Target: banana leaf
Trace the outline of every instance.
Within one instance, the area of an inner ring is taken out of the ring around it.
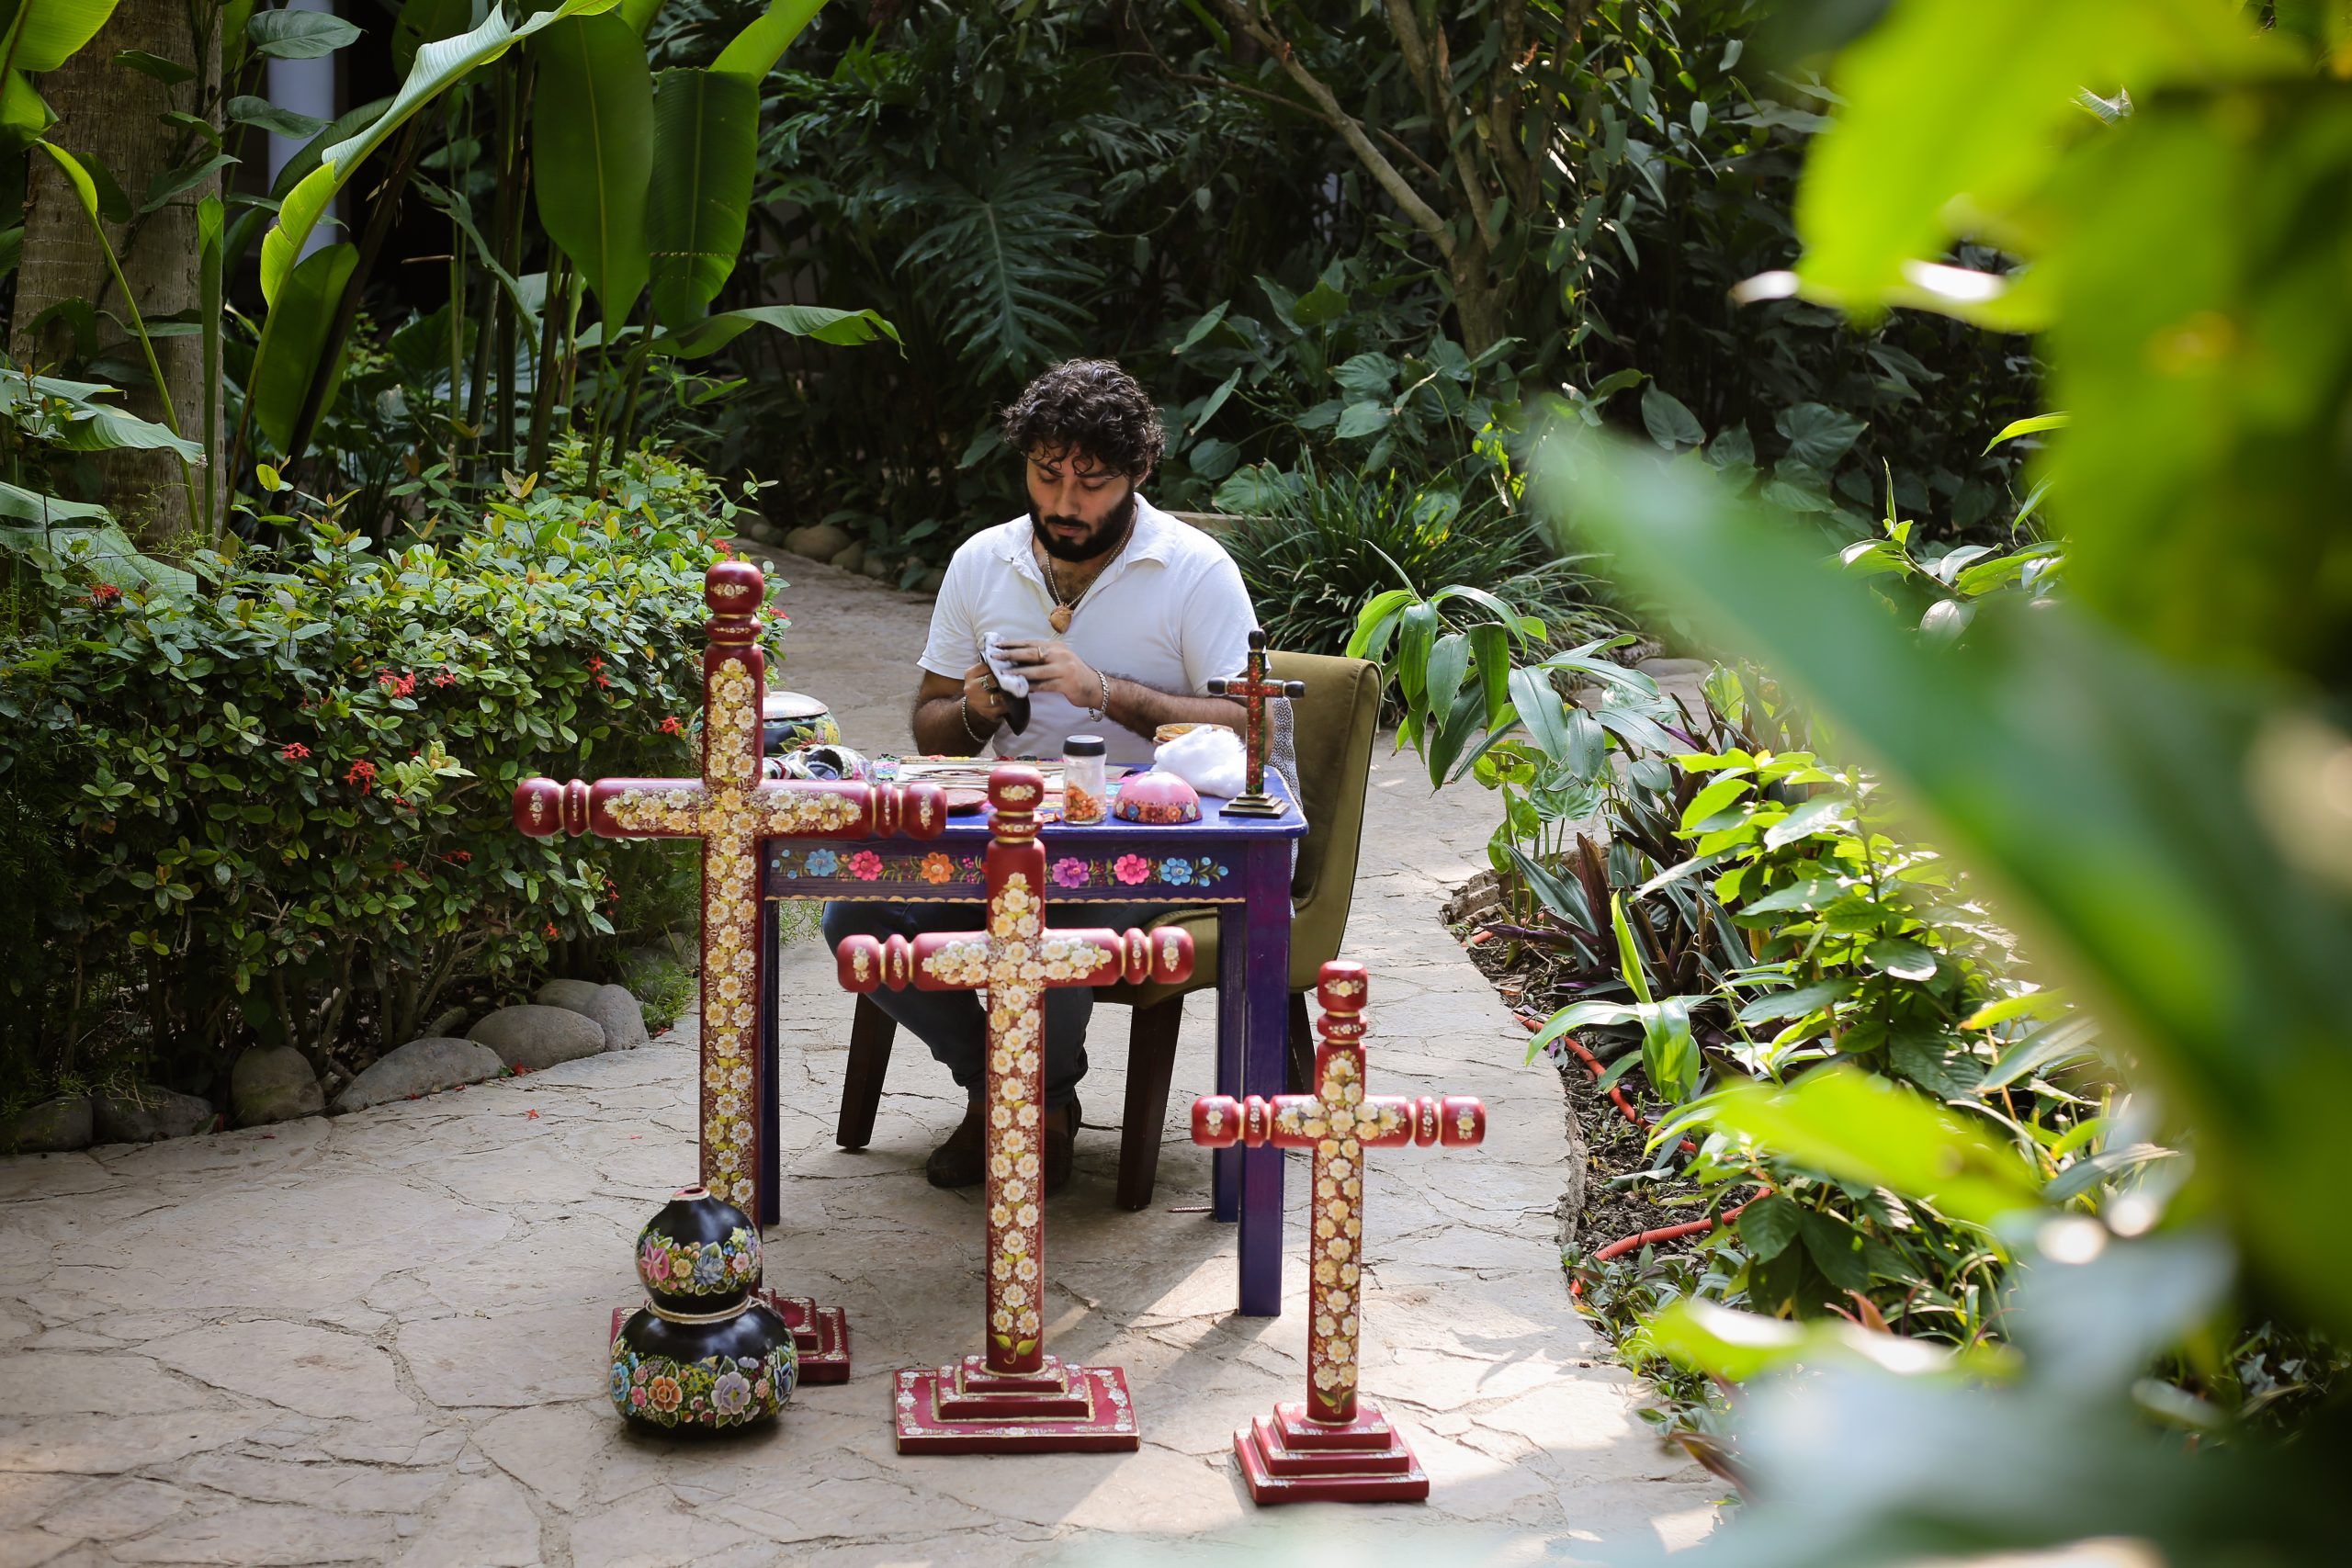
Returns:
[[[819,306],[766,306],[723,312],[705,318],[683,333],[661,333],[652,339],[650,353],[695,359],[714,353],[753,326],[768,326],[796,336],[808,336],[837,346],[857,346],[882,335],[896,344],[901,340],[896,327],[872,310],[848,310]],[[576,344],[582,349],[599,347],[607,340],[599,322],[580,333]],[[612,333],[609,341],[617,344],[637,335],[640,329],[630,325]]]
[[[661,325],[680,332],[701,320],[736,266],[747,229],[757,150],[759,100],[757,88],[749,79],[682,67],[662,73],[654,92],[652,141],[652,184],[645,207],[646,244],[651,254],[651,304]]]
[[[626,318],[645,285],[649,267],[647,214],[649,185],[655,168],[653,83],[642,44],[620,16],[606,14],[566,19],[549,28],[532,49],[538,73],[534,112],[534,193],[540,220],[553,242],[571,258],[610,320]]]
[[[254,415],[265,435],[282,452],[289,447],[300,410],[343,293],[358,258],[356,245],[341,243],[320,249],[298,264],[266,315],[254,363],[250,388]],[[342,376],[344,356],[338,355],[320,406],[321,417],[333,407]]]
[[[283,199],[277,224],[263,237],[260,279],[266,299],[274,301],[308,238],[334,196],[349,182],[364,161],[421,108],[477,69],[502,57],[515,43],[571,17],[597,15],[614,8],[618,0],[563,0],[530,17],[518,27],[507,21],[503,9],[495,9],[472,31],[419,47],[409,74],[383,114],[366,129],[326,150],[318,167],[300,180]]]
[[[765,12],[736,36],[723,50],[710,69],[714,74],[732,76],[755,85],[773,69],[793,39],[805,28],[825,0],[774,0]]]

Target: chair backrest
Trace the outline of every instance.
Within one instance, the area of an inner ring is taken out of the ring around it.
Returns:
[[[1294,871],[1293,985],[1303,969],[1309,976],[1337,954],[1344,933],[1359,858],[1371,757],[1376,733],[1382,683],[1377,666],[1363,660],[1274,650],[1269,660],[1273,679],[1305,682],[1306,694],[1293,703],[1294,739],[1308,829]]]

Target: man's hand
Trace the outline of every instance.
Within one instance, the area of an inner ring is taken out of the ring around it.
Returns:
[[[1092,710],[1103,705],[1103,683],[1097,672],[1076,656],[1066,644],[1058,642],[1009,642],[1001,645],[1001,650],[1030,684],[1033,696],[1043,692],[1057,695],[1082,708]]]
[[[1008,699],[995,682],[995,677],[985,662],[972,664],[965,673],[963,681],[963,698],[973,718],[992,728],[1006,717],[1009,708]]]

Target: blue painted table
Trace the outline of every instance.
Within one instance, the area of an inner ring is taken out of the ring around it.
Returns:
[[[1047,823],[1040,836],[1047,856],[1049,901],[1156,904],[1216,908],[1219,922],[1217,1093],[1271,1098],[1284,1091],[1293,844],[1307,829],[1295,808],[1276,818],[1224,817],[1220,799],[1204,797],[1203,821],[1179,825]],[[762,943],[775,951],[778,901],[797,899],[984,903],[981,864],[990,834],[985,813],[954,818],[941,838],[927,841],[895,839],[833,844],[808,839],[762,841]],[[1283,1165],[1279,1148],[1217,1150],[1213,1163],[1213,1213],[1217,1220],[1238,1223],[1240,1314],[1280,1315]],[[779,1211],[778,1106],[773,1095],[765,1099],[759,1204],[763,1223],[775,1223]],[[761,997],[759,1034],[763,1082],[775,1083],[777,995],[773,978]],[[1283,779],[1269,770],[1267,791],[1289,799]]]

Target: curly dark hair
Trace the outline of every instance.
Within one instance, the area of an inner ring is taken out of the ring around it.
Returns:
[[[1131,479],[1139,479],[1156,467],[1164,450],[1164,435],[1158,411],[1139,383],[1114,362],[1103,359],[1069,359],[1055,365],[1035,379],[1002,414],[1001,434],[1006,445],[1024,456],[1071,450]]]

